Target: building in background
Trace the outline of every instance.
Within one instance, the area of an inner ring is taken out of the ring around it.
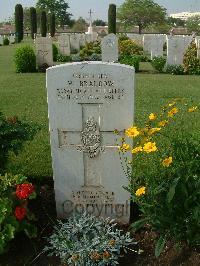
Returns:
[[[189,18],[193,16],[200,15],[200,12],[182,12],[180,13],[169,14],[171,15],[169,16],[177,19],[180,19],[185,21]]]

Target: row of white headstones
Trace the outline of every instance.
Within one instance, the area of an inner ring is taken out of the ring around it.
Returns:
[[[8,35],[10,36],[2,35],[4,36],[0,35],[0,45],[3,45],[3,42],[5,38],[8,38],[11,44],[14,44],[15,42],[15,35]]]
[[[123,136],[125,129],[134,124],[134,86],[135,72],[133,67],[114,63],[118,55],[118,43],[116,35],[112,34],[105,37],[102,42],[102,62],[91,62],[69,63],[52,67],[47,70],[47,88],[48,110],[52,161],[57,214],[59,218],[67,218],[75,212],[88,212],[98,216],[111,217],[116,219],[122,223],[128,223],[130,216],[130,195],[123,187],[128,185],[128,180],[122,168],[116,140],[115,129]]]
[[[166,42],[167,44],[167,65],[182,65],[183,61],[184,55],[193,38],[192,36],[169,36],[157,34],[153,34],[139,35],[134,34],[127,36],[134,40],[139,44],[143,43],[143,48],[145,53],[151,56],[151,59],[156,56],[163,56],[163,47]],[[58,43],[59,49],[61,54],[66,55],[70,55],[73,48],[77,50],[75,51],[79,51],[81,46],[85,46],[86,42],[93,41],[97,41],[97,35],[90,36],[88,40],[86,39],[85,34],[77,34],[69,35],[67,34],[58,36]],[[36,49],[38,65],[46,63],[50,66],[54,65],[53,64],[52,47],[52,38],[46,38],[38,37],[35,41],[36,45]],[[102,61],[117,62],[118,60],[118,39],[115,34],[110,34],[103,38],[102,43]],[[197,47],[197,57],[200,58],[200,37],[196,37],[195,40]]]

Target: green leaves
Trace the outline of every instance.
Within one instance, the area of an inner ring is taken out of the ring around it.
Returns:
[[[155,249],[155,256],[158,257],[159,257],[165,246],[166,241],[166,237],[160,236],[160,237],[156,244]]]
[[[175,179],[172,184],[172,186],[171,186],[167,195],[167,202],[170,203],[174,197],[175,193],[176,187],[180,179],[180,177],[176,179]]]
[[[131,225],[131,228],[135,231],[139,230],[140,229],[148,222],[148,218],[144,218],[146,219],[141,219],[135,222]]]

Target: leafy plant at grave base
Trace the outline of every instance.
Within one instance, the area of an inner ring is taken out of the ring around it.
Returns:
[[[78,55],[71,55],[71,58],[72,62],[81,62],[82,60],[82,58]]]
[[[27,73],[36,72],[36,56],[32,47],[27,45],[28,46],[25,46],[17,48],[15,53],[14,58],[16,70],[17,73]]]
[[[200,141],[199,126],[198,122],[200,117],[199,106],[194,105],[192,102],[188,102],[183,99],[176,99],[163,106],[160,113],[151,113],[148,118],[143,127],[132,126],[126,130],[125,135],[119,143],[119,150],[124,170],[129,180],[129,186],[125,188],[131,193],[132,199],[139,207],[141,214],[141,219],[135,222],[132,226],[135,231],[148,224],[152,229],[157,232],[157,241],[154,254],[158,257],[165,247],[166,240],[173,240],[176,244],[180,245],[185,242],[192,246],[200,245],[200,170],[199,166],[200,162]],[[133,141],[133,145],[127,144]]]
[[[1,173],[5,170],[8,160],[9,152],[13,152],[17,155],[22,148],[22,146],[23,142],[32,140],[36,132],[39,128],[37,126],[28,124],[29,123],[22,122],[15,116],[7,118],[0,112],[0,173]]]
[[[46,63],[41,64],[43,65],[38,66],[38,72],[45,73],[46,73],[46,71],[49,67],[50,66]]]
[[[151,62],[151,63],[155,70],[160,71],[158,72],[162,73],[166,63],[166,59],[164,57],[160,56],[156,57],[153,57],[152,61]]]
[[[184,75],[184,69],[182,65],[167,65],[166,68],[166,73],[174,75]]]
[[[36,237],[37,233],[36,227],[30,222],[36,219],[33,214],[29,211],[28,207],[28,203],[29,199],[34,199],[36,196],[35,190],[33,185],[27,181],[27,178],[21,175],[17,175],[5,174],[5,176],[0,176],[0,254],[1,254],[7,251],[9,242],[14,239],[17,233],[23,231],[25,232],[27,236],[31,238]]]
[[[90,56],[89,57],[89,61],[101,61],[102,59],[101,55],[99,54],[94,53]]]
[[[57,46],[54,44],[52,44],[53,57],[53,61],[56,62],[57,60],[57,59],[59,52]]]
[[[137,244],[130,237],[130,233],[125,234],[120,230],[116,229],[116,224],[113,224],[113,220],[105,219],[101,218],[97,218],[91,215],[83,213],[85,214],[79,215],[77,214],[70,218],[64,223],[58,220],[58,226],[54,226],[54,232],[51,237],[47,239],[49,244],[44,250],[50,253],[50,256],[54,254],[60,258],[62,263],[69,265],[74,265],[79,266],[86,265],[90,266],[97,265],[116,265],[122,250],[126,251],[129,245],[133,245]]]
[[[63,55],[59,53],[58,53],[56,61],[61,62],[71,62],[72,61],[71,56]]]
[[[132,66],[135,68],[135,72],[139,72],[139,68],[140,58],[139,56],[131,56],[123,55],[125,56],[121,56],[119,62],[122,64],[124,64]]]
[[[183,60],[184,67],[184,71],[186,74],[193,75],[200,75],[200,59],[198,58],[197,57],[197,48],[195,43],[194,40],[188,48],[184,56],[184,62]]]
[[[100,56],[101,52],[101,46],[99,41],[94,42],[86,43],[85,47],[81,49],[79,53],[80,57],[84,60],[89,60],[89,57],[93,55],[91,54],[99,54]]]
[[[131,40],[122,40],[124,41],[119,41],[119,49],[120,55],[141,55],[143,54],[143,50],[142,46],[140,46],[133,41]]]
[[[7,46],[8,44],[9,46],[10,42],[8,38],[6,38],[8,37],[4,38],[3,43],[3,45]]]

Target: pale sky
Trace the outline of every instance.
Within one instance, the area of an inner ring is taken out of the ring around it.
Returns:
[[[90,8],[92,9],[93,13],[93,18],[99,18],[107,21],[107,12],[109,4],[113,3],[117,5],[123,4],[124,0],[66,0],[69,4],[70,7],[69,12],[73,14],[76,19],[80,16],[87,18],[89,17],[88,13]],[[153,0],[162,6],[167,7],[168,13],[172,13],[182,11],[200,11],[200,0]],[[35,6],[37,0],[0,0],[0,21],[4,20],[8,18],[13,15],[15,5],[19,3],[26,7]]]

